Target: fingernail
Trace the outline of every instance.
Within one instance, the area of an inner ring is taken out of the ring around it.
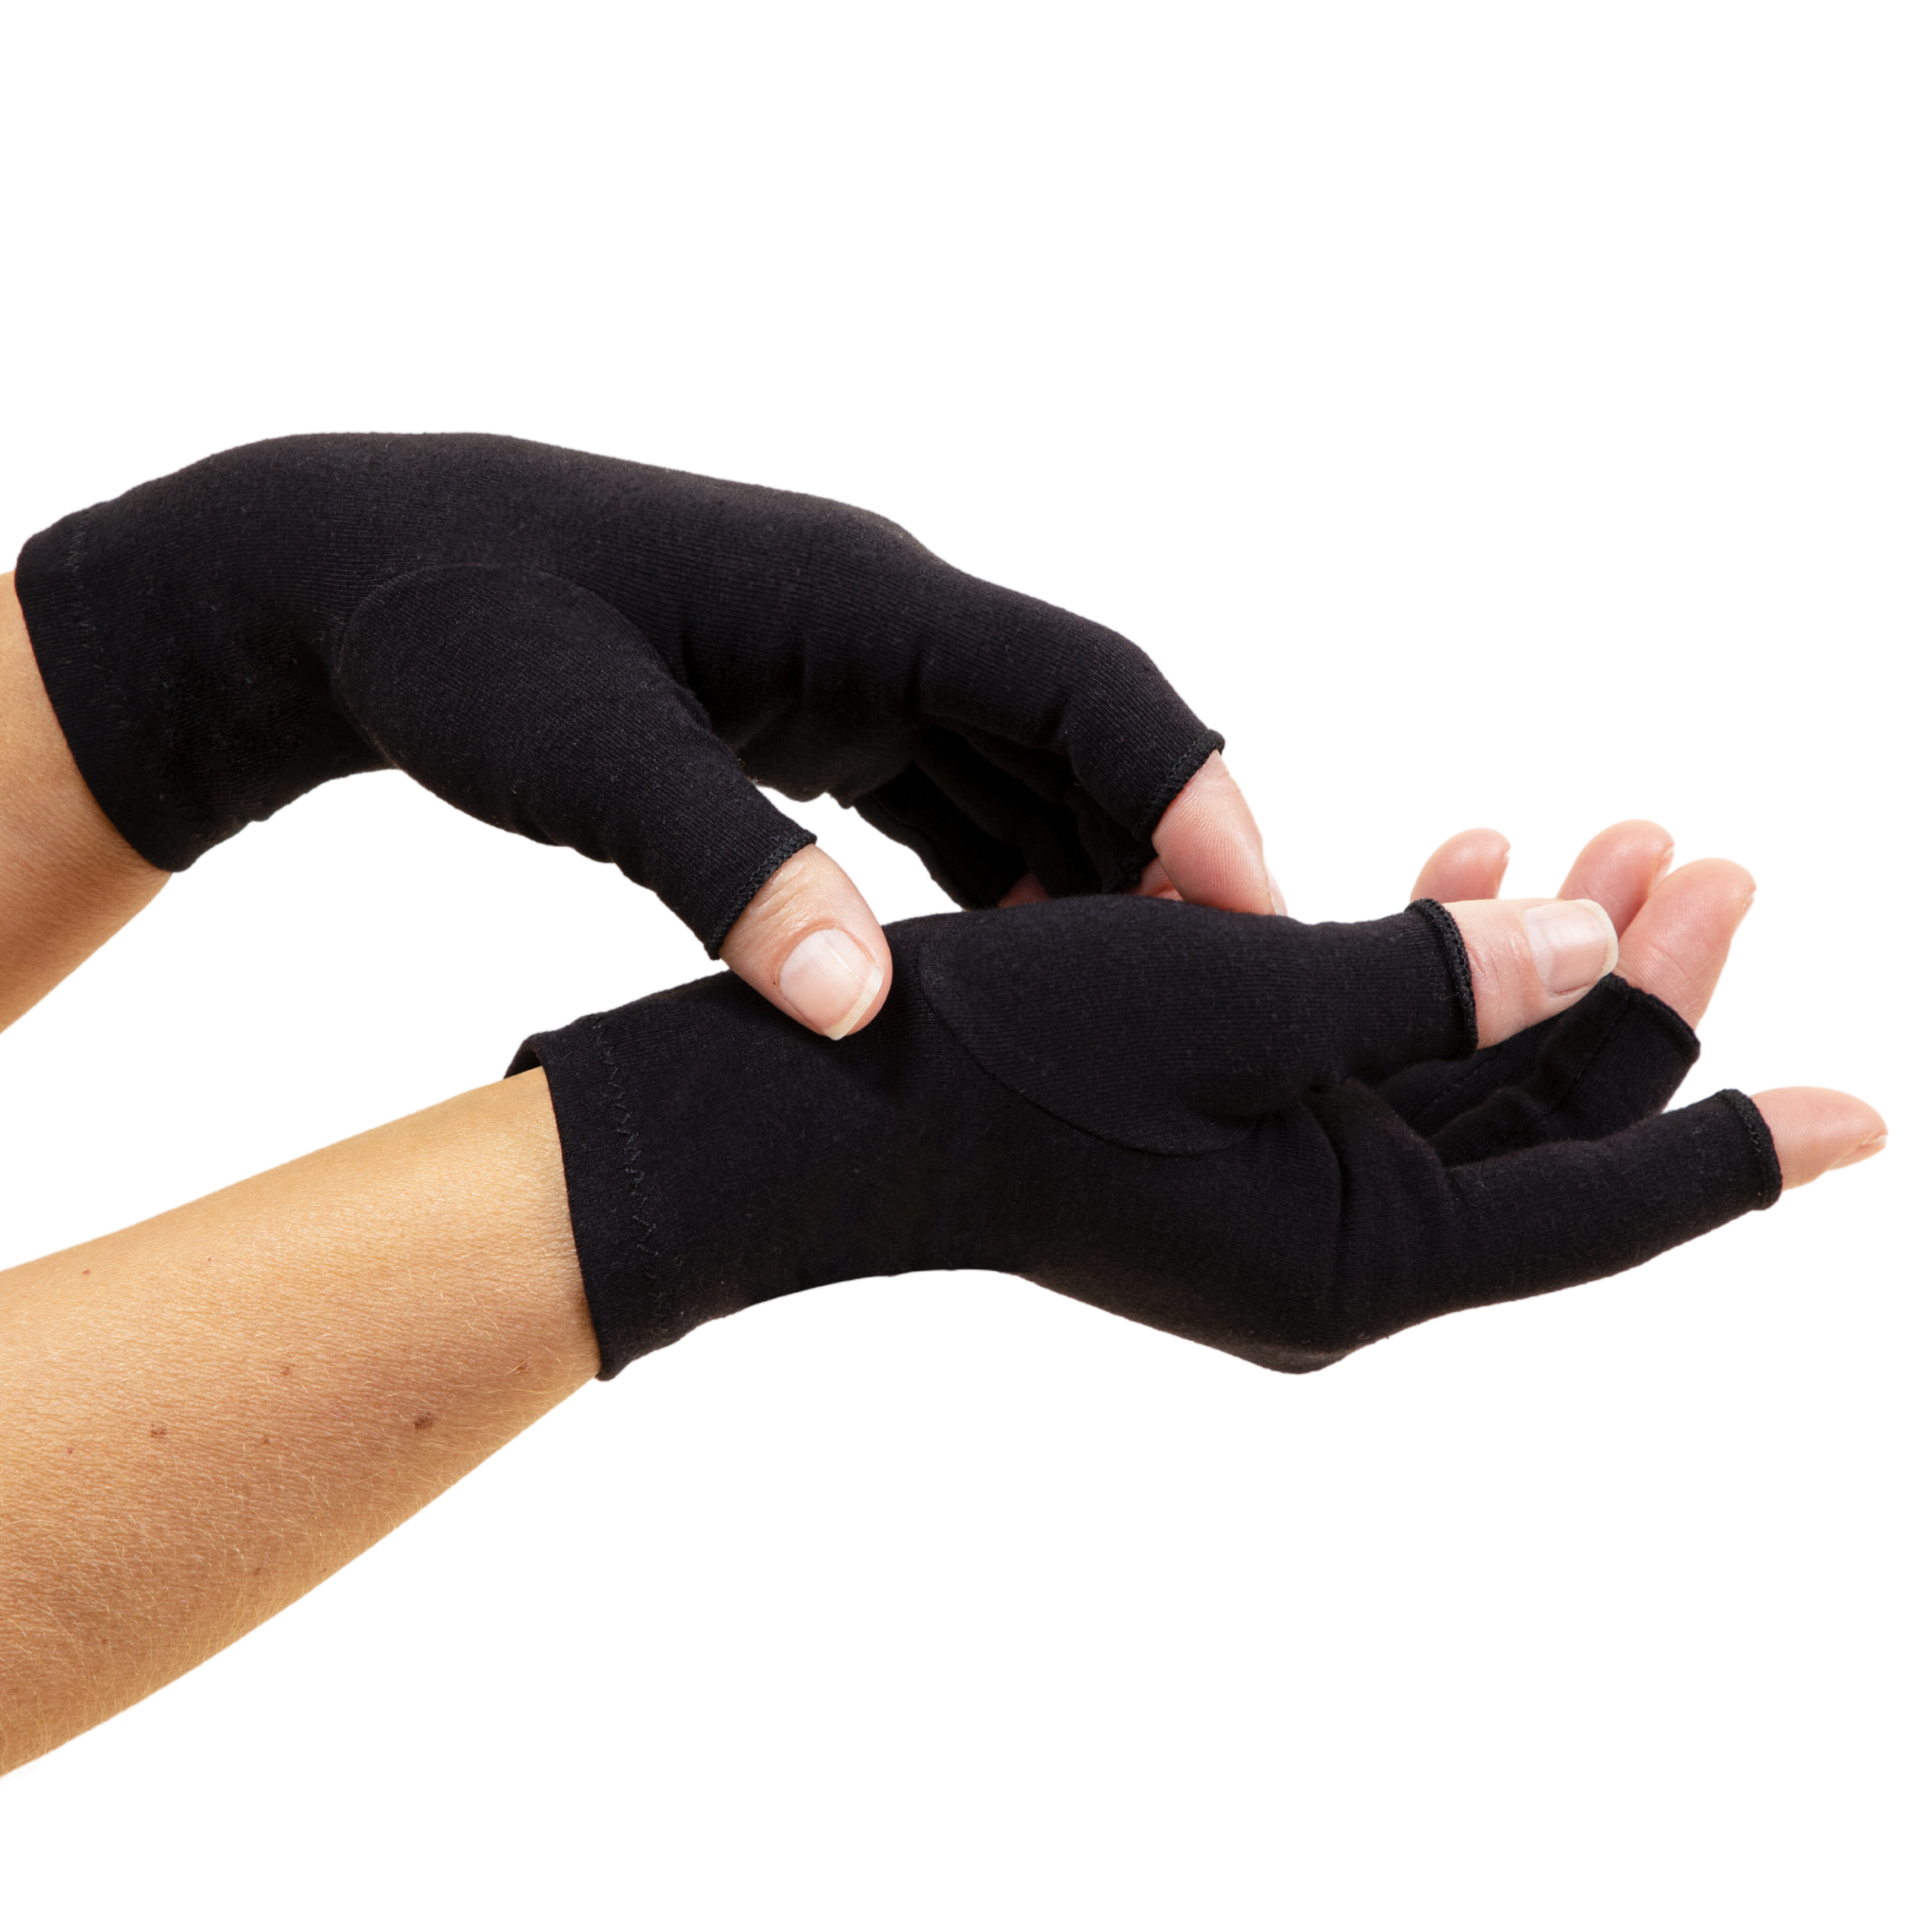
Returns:
[[[871,955],[847,934],[835,928],[823,928],[806,935],[791,950],[779,973],[778,988],[786,1000],[809,1027],[829,1040],[842,1039],[860,1019],[876,992],[884,974]]]
[[[1547,991],[1554,996],[1567,995],[1594,984],[1614,966],[1618,955],[1614,924],[1601,907],[1589,900],[1553,902],[1526,908],[1523,915],[1535,965]]]
[[[1285,898],[1278,882],[1271,868],[1266,868],[1266,875],[1273,910],[1277,915],[1285,915],[1287,911]]]
[[[1652,886],[1655,887],[1670,872],[1674,860],[1675,847],[1674,842],[1664,850],[1657,862],[1653,874]]]
[[[1827,1172],[1840,1170],[1857,1163],[1883,1151],[1888,1143],[1888,1133],[1880,1133],[1833,1162]]]

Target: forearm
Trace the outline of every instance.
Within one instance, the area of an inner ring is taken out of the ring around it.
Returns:
[[[24,1762],[159,1688],[305,1593],[472,1469],[596,1372],[544,1075],[537,1073],[476,1091],[134,1227],[0,1275],[0,1378],[8,1416],[0,1442],[0,1770]]]

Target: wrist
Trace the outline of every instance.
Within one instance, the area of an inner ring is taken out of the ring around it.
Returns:
[[[11,573],[0,576],[0,931],[8,936],[0,954],[0,1027],[20,1017],[153,898],[169,876],[131,849],[96,802],[75,762],[44,688]]]

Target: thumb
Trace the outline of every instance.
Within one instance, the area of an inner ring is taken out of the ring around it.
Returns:
[[[814,1032],[837,1041],[867,1024],[883,1004],[891,985],[892,958],[886,938],[870,907],[841,867],[815,844],[794,852],[763,885],[727,933],[720,954],[731,970],[766,999]]]

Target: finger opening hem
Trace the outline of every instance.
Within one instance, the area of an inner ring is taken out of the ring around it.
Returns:
[[[1762,1180],[1761,1198],[1754,1205],[1759,1209],[1769,1208],[1778,1201],[1784,1189],[1784,1178],[1774,1138],[1760,1111],[1749,1097],[1738,1090],[1722,1090],[1716,1097],[1728,1105],[1742,1124],[1758,1164]]]
[[[709,934],[701,936],[708,958],[715,959],[722,958],[722,948],[731,930],[761,889],[786,861],[798,851],[816,843],[816,835],[804,828],[793,826],[759,865],[747,874],[748,883]]]
[[[1463,1058],[1474,1054],[1478,1045],[1478,1026],[1470,961],[1460,929],[1454,918],[1442,905],[1432,899],[1424,898],[1414,901],[1407,909],[1421,916],[1435,937],[1448,970],[1458,1010],[1461,1039],[1453,1058]]]

